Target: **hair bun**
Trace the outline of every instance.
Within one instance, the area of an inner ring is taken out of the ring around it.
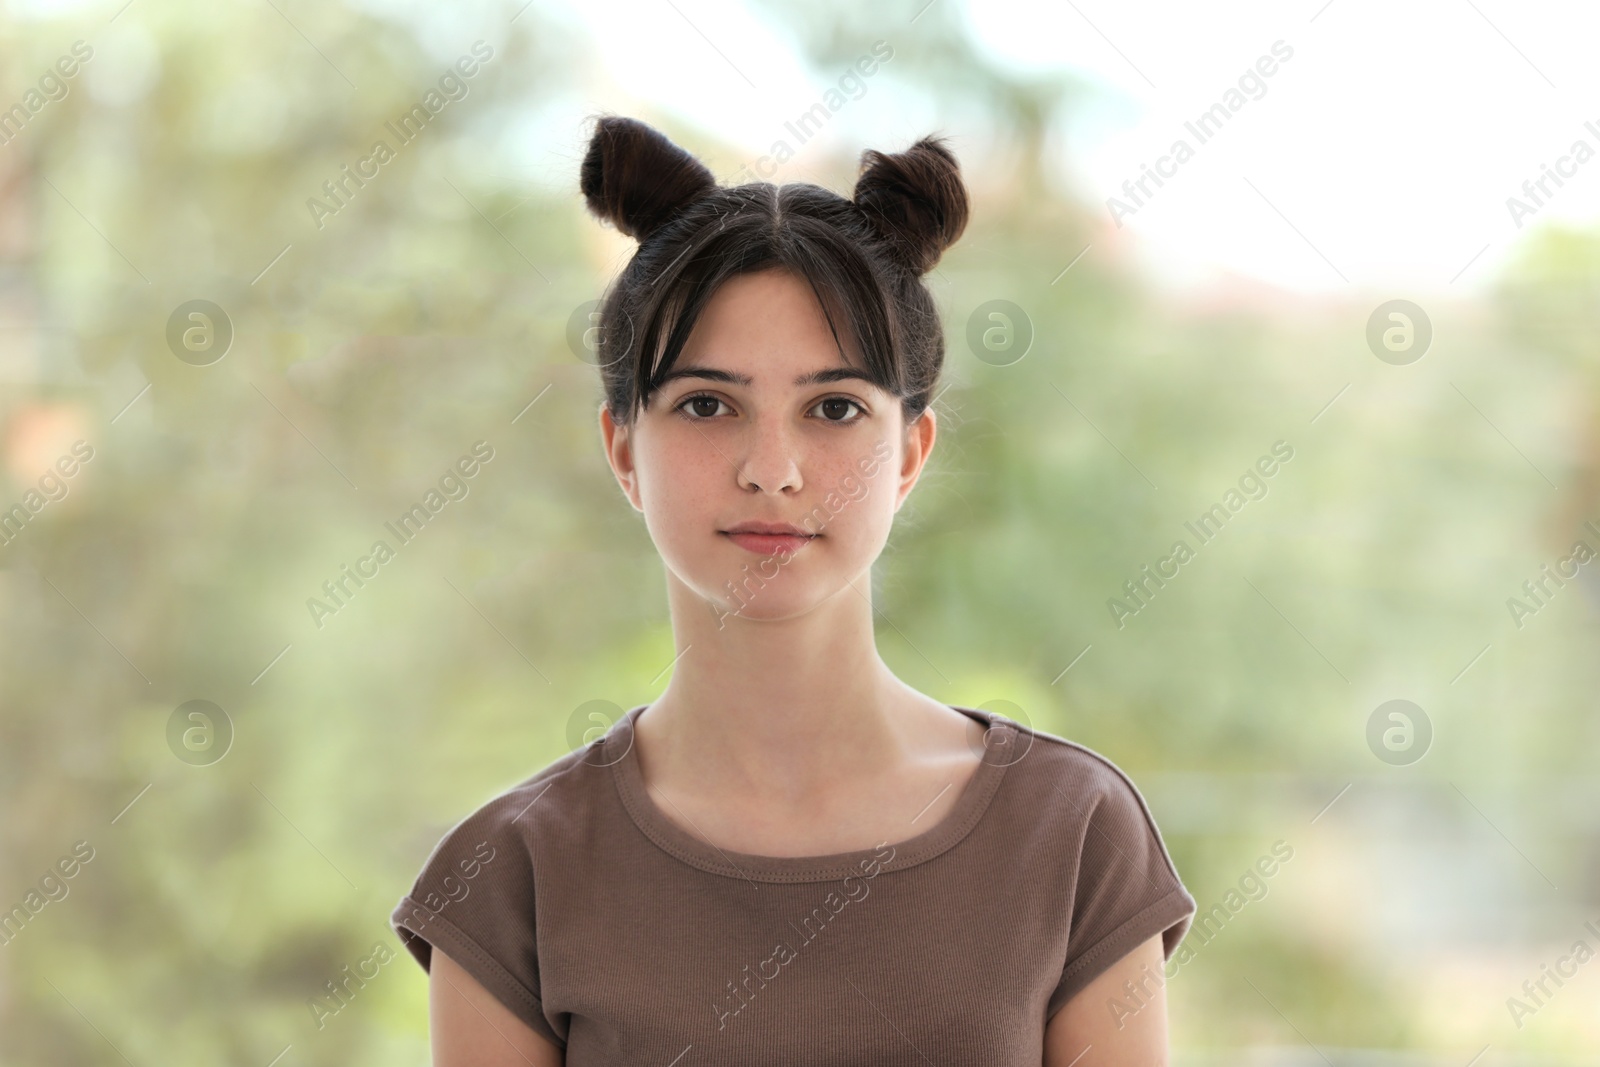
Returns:
[[[939,137],[923,137],[903,153],[887,154],[871,149],[862,152],[860,173],[853,196],[855,202],[896,249],[904,263],[919,275],[935,266],[945,249],[959,239],[969,216],[968,198],[956,158]]]
[[[717,189],[715,177],[704,164],[649,125],[628,117],[604,116],[599,119],[580,169],[580,187],[591,213],[641,242],[689,203]]]

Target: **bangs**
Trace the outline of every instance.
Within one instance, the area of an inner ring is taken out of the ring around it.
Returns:
[[[871,381],[890,394],[905,399],[905,379],[895,353],[901,330],[892,296],[883,288],[884,267],[871,259],[872,252],[843,235],[833,219],[816,215],[831,200],[846,203],[819,187],[796,183],[779,188],[765,182],[731,188],[702,202],[667,229],[653,254],[634,257],[601,317],[634,325],[617,336],[629,337],[628,350],[613,356],[633,368],[630,413],[645,408],[677,361],[701,313],[725,281],[737,276],[779,268],[806,282],[817,299],[843,361],[865,371]]]

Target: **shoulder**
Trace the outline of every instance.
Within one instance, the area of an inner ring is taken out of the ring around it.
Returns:
[[[1035,786],[1047,786],[1071,799],[1091,799],[1097,796],[1139,794],[1129,774],[1109,757],[1083,744],[1032,726],[1005,720],[1017,733],[1013,751],[1007,758],[1013,765],[1010,770],[1023,772],[1020,777],[1030,779]]]
[[[562,827],[581,826],[596,802],[596,789],[609,786],[610,767],[597,764],[588,746],[563,755],[528,778],[496,794],[453,824],[435,844],[390,919],[395,929],[406,928],[403,941],[426,967],[427,950],[420,941],[455,936],[461,951],[477,951],[462,931],[491,927],[501,933],[510,916],[526,913],[538,895],[539,854],[545,851],[551,833],[562,833]]]
[[[596,804],[602,800],[600,789],[611,789],[610,768],[596,759],[590,746],[564,754],[525,779],[491,796],[448,828],[433,847],[418,879],[418,888],[437,889],[444,878],[477,870],[473,861],[498,868],[496,882],[513,876],[507,868],[530,868],[537,853],[552,834],[576,831],[587,823]]]
[[[1085,745],[1038,728],[1007,721],[1017,732],[1009,758],[1006,788],[1019,804],[1034,811],[1045,829],[1063,832],[1082,841],[1091,834],[1119,840],[1152,840],[1160,844],[1160,834],[1149,805],[1129,774],[1109,757]]]
[[[463,817],[443,836],[438,847],[464,844],[470,839],[486,838],[504,845],[530,848],[539,836],[568,821],[580,818],[594,804],[596,790],[610,787],[610,767],[595,758],[593,747],[584,747],[562,755],[529,777],[495,794]]]

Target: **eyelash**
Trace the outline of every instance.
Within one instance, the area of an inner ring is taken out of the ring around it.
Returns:
[[[867,416],[870,412],[858,401],[848,396],[830,396],[819,399],[813,408],[831,400],[841,400],[855,407],[858,414],[851,418],[837,420],[824,418],[819,421],[839,427],[852,425]],[[711,399],[723,404],[728,403],[720,397],[709,393],[695,393],[683,398],[673,409],[679,416],[691,422],[710,421],[718,416],[699,416],[688,413],[685,409],[697,399]]]

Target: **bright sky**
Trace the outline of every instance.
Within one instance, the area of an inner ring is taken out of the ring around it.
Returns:
[[[1001,67],[1021,74],[1070,71],[1096,87],[1092,98],[1054,133],[1052,149],[1060,181],[1111,223],[1108,200],[1184,138],[1194,153],[1122,223],[1155,277],[1171,286],[1204,282],[1228,271],[1305,293],[1469,294],[1491,280],[1497,267],[1535,227],[1553,222],[1591,224],[1600,216],[1600,71],[1590,52],[1600,32],[1600,6],[1550,0],[1340,0],[1122,3],[1117,0],[934,0],[920,18],[959,17],[974,44]],[[579,59],[580,81],[515,116],[494,115],[495,133],[511,152],[516,177],[568,191],[582,150],[582,120],[597,110],[649,109],[704,130],[743,155],[708,161],[724,182],[781,138],[798,143],[784,123],[814,105],[842,71],[812,69],[784,30],[737,0],[533,0],[531,16],[512,30],[502,0],[440,6],[425,0],[352,0],[353,5],[415,21],[443,64],[477,36],[501,43],[513,32],[536,32]],[[981,113],[935,109],[890,60],[776,178],[801,180],[825,149],[853,157],[864,147],[895,147],[934,130],[952,135],[970,172],[983,166],[986,130]],[[90,92],[110,100],[149,80],[151,51],[135,7],[97,37]],[[1218,102],[1281,40],[1275,71],[1205,143],[1184,126]],[[897,0],[874,7],[883,39],[902,57],[916,49],[918,30],[910,21],[929,0]],[[111,12],[114,0],[10,0],[11,17]],[[334,50],[336,14],[291,2],[286,11]],[[1521,191],[1549,165],[1570,172],[1535,201]],[[1506,202],[1522,196],[1531,212],[1519,228]],[[1598,156],[1580,161],[1569,155],[1579,139]]]
[[[1589,223],[1600,216],[1600,72],[1592,57],[1600,11],[1583,5],[1495,0],[1426,0],[1400,5],[1369,0],[1212,4],[1154,0],[1136,5],[1100,0],[1044,4],[1022,0],[934,0],[958,6],[973,41],[998,63],[1023,72],[1068,70],[1090,80],[1101,92],[1056,138],[1062,181],[1111,220],[1106,201],[1183,137],[1195,152],[1125,223],[1152,269],[1171,285],[1204,280],[1223,269],[1303,292],[1346,292],[1358,288],[1466,294],[1491,280],[1495,267],[1537,224]],[[782,32],[732,0],[575,1],[550,13],[588,26],[605,71],[580,107],[618,106],[634,96],[759,154],[838,74],[806,69]],[[826,131],[850,151],[908,138],[935,127],[961,134],[965,115],[939,114],[894,79],[892,60],[862,98],[845,106]],[[1205,144],[1183,127],[1223,97],[1280,40],[1293,53]],[[1581,138],[1598,158],[1563,164],[1570,173],[1518,228],[1505,202],[1568,153]],[[915,47],[915,33],[885,16],[883,36],[900,52]]]

